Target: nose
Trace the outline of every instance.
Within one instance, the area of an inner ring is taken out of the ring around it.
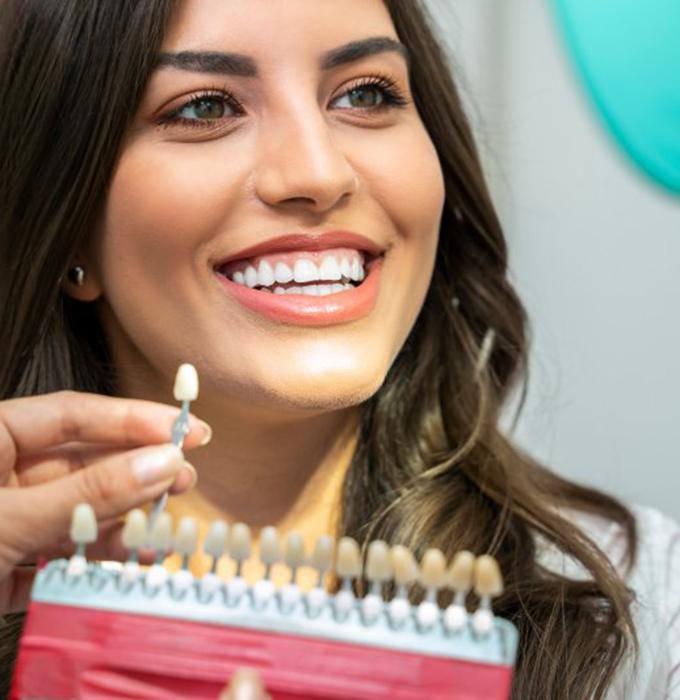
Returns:
[[[356,191],[358,184],[357,175],[346,155],[335,140],[323,115],[316,109],[298,107],[294,112],[290,109],[263,127],[263,132],[258,139],[257,160],[254,175],[255,189],[259,198],[269,205],[279,207],[302,207],[318,213],[329,210]]]

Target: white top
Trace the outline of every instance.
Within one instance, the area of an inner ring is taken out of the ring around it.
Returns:
[[[621,527],[604,519],[579,513],[574,515],[574,521],[602,550],[625,578],[627,585],[634,590],[638,600],[633,604],[633,618],[638,637],[640,650],[637,669],[633,670],[630,660],[622,666],[606,700],[680,700],[680,524],[652,508],[632,506],[631,510],[637,519],[638,545],[636,564],[627,575],[621,561],[625,550],[625,535]],[[554,548],[543,545],[540,558],[547,567],[573,578],[586,578],[584,569]]]

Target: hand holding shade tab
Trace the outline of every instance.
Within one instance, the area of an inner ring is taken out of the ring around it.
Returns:
[[[259,557],[264,570],[262,579],[252,584],[242,576],[243,563],[251,557],[253,537],[246,523],[213,522],[202,546],[212,559],[210,570],[199,579],[191,573],[188,562],[199,546],[195,519],[183,517],[174,529],[170,514],[162,511],[152,523],[138,508],[128,514],[122,536],[129,560],[120,566],[87,561],[84,548],[96,539],[96,524],[86,503],[75,508],[71,533],[79,549],[70,560],[53,560],[37,574],[16,668],[12,697],[57,700],[74,697],[217,698],[226,681],[240,668],[248,665],[260,674],[273,700],[327,699],[388,700],[454,699],[500,700],[509,697],[518,633],[511,623],[494,615],[491,600],[502,592],[501,574],[493,558],[460,551],[449,565],[440,549],[427,549],[419,564],[410,549],[378,540],[367,544],[365,563],[358,542],[345,536],[337,542],[326,534],[318,539],[308,556],[302,536],[292,531],[282,538],[275,527],[263,528],[259,534]],[[272,565],[288,566],[289,582],[277,589],[271,577]],[[170,575],[162,562],[174,550],[183,557],[180,570]],[[156,551],[155,564],[140,567],[138,551],[143,545]],[[304,566],[317,572],[309,590],[300,585],[297,572]],[[232,577],[218,575],[218,563],[226,558],[232,561]]]

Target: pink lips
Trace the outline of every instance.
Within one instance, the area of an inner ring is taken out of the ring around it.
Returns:
[[[256,290],[232,281],[220,273],[215,273],[221,285],[232,297],[246,308],[280,322],[311,326],[320,326],[353,321],[368,315],[375,305],[378,293],[383,257],[377,257],[366,264],[366,277],[359,286],[353,289],[322,296],[312,296],[301,294],[276,294]]]

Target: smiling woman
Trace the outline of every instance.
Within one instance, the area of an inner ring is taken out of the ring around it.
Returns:
[[[516,449],[497,428],[498,414],[526,369],[525,313],[506,277],[507,251],[457,91],[423,8],[414,0],[249,0],[246,13],[241,0],[139,0],[135,2],[6,0],[0,7],[0,331],[2,338],[0,398],[23,397],[65,389],[166,402],[176,367],[190,361],[200,373],[202,391],[192,410],[213,425],[214,439],[193,460],[199,475],[197,489],[174,499],[171,509],[206,524],[213,516],[297,530],[309,539],[327,531],[409,545],[419,556],[427,547],[495,554],[507,585],[495,608],[519,628],[521,649],[513,688],[514,698],[602,698],[618,677],[625,684],[637,642],[624,574],[635,561],[635,518],[613,498],[564,481]],[[594,532],[584,533],[586,515],[617,531],[624,555],[614,563]],[[2,634],[15,640],[21,620],[7,618]]]

